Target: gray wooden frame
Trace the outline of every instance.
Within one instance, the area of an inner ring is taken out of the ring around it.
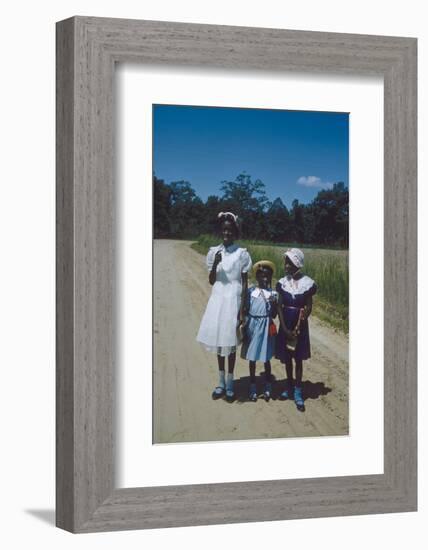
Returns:
[[[417,492],[416,253],[416,190],[417,138],[416,134],[417,42],[412,38],[373,36],[131,20],[75,17],[57,23],[57,457],[57,526],[73,532],[86,532],[378,513],[412,511],[417,509]],[[384,249],[385,253],[384,372],[384,474],[291,480],[116,489],[114,485],[115,429],[114,415],[115,315],[115,216],[113,102],[115,62],[203,66],[258,71],[336,72],[342,74],[381,75],[384,79]]]

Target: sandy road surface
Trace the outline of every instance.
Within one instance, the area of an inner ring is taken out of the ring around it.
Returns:
[[[310,319],[312,358],[304,363],[304,389],[306,412],[300,414],[292,401],[283,402],[277,399],[284,385],[284,369],[277,359],[272,359],[272,371],[276,379],[272,401],[267,403],[261,398],[255,403],[247,401],[249,382],[248,363],[238,358],[235,370],[235,387],[237,399],[232,405],[223,400],[213,401],[210,395],[218,380],[216,356],[206,351],[194,340],[211,290],[203,256],[192,250],[187,241],[156,240],[154,248],[154,360],[154,443],[330,435],[343,435],[348,433],[348,340],[320,323],[315,317]],[[258,388],[262,389],[261,362],[258,368]]]

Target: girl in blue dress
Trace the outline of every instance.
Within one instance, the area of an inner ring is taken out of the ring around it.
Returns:
[[[271,282],[274,271],[274,264],[269,261],[259,261],[253,267],[258,285],[247,289],[247,297],[243,313],[246,318],[245,335],[241,351],[241,357],[249,361],[250,381],[249,397],[250,401],[257,401],[256,373],[256,361],[263,361],[265,372],[265,383],[263,395],[265,400],[269,401],[272,391],[270,360],[274,353],[274,344],[276,328],[272,320],[276,315],[276,293],[271,288]]]
[[[276,356],[285,366],[287,379],[285,389],[281,394],[280,399],[294,399],[297,409],[303,412],[305,409],[302,388],[303,362],[311,357],[308,319],[312,310],[312,297],[316,292],[317,288],[315,282],[309,277],[301,273],[304,262],[304,254],[300,249],[292,248],[284,253],[285,267],[285,276],[278,281],[276,288],[278,295],[278,311],[280,322],[280,326],[277,337]],[[295,363],[295,385],[293,389],[293,358]]]

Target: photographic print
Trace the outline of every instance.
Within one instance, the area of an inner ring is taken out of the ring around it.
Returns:
[[[156,104],[153,112],[153,444],[170,443],[347,435],[349,431],[349,339],[349,113]]]

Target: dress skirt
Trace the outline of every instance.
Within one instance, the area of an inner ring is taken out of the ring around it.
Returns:
[[[295,351],[291,352],[286,348],[287,338],[281,326],[278,332],[276,346],[276,357],[283,363],[289,363],[293,357],[297,360],[308,360],[311,356],[308,319],[300,322],[300,328]],[[283,310],[283,315],[285,324],[288,330],[293,330],[295,327],[298,321],[300,309],[296,308],[286,307]]]
[[[215,353],[219,355],[226,356],[236,351],[237,341],[236,331],[238,323],[238,316],[240,304],[241,290],[241,284],[236,281],[228,283],[224,283],[217,281],[214,285],[204,314],[198,331],[197,340],[204,346],[206,350]]]
[[[245,329],[245,336],[241,350],[241,357],[246,360],[251,361],[261,361],[266,362],[270,360],[274,354],[275,342],[275,337],[269,335],[269,326],[273,312],[271,303],[266,301],[260,294],[256,297],[251,297],[251,289],[249,290],[250,298],[250,306],[247,323]]]

